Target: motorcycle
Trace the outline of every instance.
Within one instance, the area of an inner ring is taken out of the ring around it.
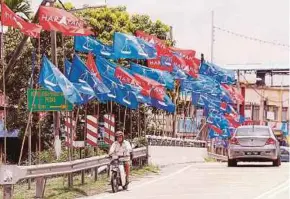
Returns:
[[[126,183],[126,175],[123,162],[122,160],[123,156],[113,156],[111,161],[110,164],[110,177],[111,181],[110,182],[112,189],[113,193],[115,193],[119,191],[119,187],[122,186],[123,190],[127,190],[128,189],[128,185]]]

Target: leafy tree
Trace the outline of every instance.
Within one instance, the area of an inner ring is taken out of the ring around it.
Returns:
[[[148,15],[134,15],[130,16],[125,7],[117,7],[115,8],[107,8],[87,9],[74,13],[85,20],[92,28],[96,37],[106,44],[112,44],[112,42],[114,32],[122,32],[132,34],[137,30],[142,30],[148,33],[153,34],[162,39],[165,39],[170,27],[159,21],[153,22]],[[40,46],[37,39],[30,39],[23,49],[23,54],[19,57],[16,65],[7,77],[9,80],[6,85],[6,89],[11,105],[9,109],[7,124],[8,129],[13,129],[17,128],[24,132],[27,121],[27,106],[26,91],[28,87],[28,81],[31,75],[32,67],[32,57],[33,53],[37,52],[38,47],[40,47],[40,54],[45,54],[51,59],[50,38],[50,32],[41,32]],[[125,130],[128,137],[132,138],[136,136],[139,128],[140,132],[145,131],[145,114],[148,107],[140,106],[139,111],[135,110],[130,111],[124,107],[112,103],[112,111],[110,105],[102,104],[99,105],[99,111],[101,115],[112,112],[116,115],[117,126],[117,130],[123,130],[124,124],[124,115],[126,110]],[[64,58],[71,59],[74,53],[73,46],[73,37],[64,37],[58,32],[57,37],[58,66],[62,71]],[[9,30],[5,35],[5,60],[8,61],[12,53],[22,38],[22,34],[15,30]],[[50,113],[41,124],[42,132],[42,145],[48,147],[54,142],[50,141],[53,137],[52,132],[52,118]],[[34,114],[33,118],[34,120],[32,128],[32,132],[35,140],[36,140],[38,129],[38,114]],[[87,114],[97,114],[95,101],[87,105]],[[37,66],[35,72],[34,79],[37,80],[39,71],[39,62],[34,62]],[[80,108],[81,117],[84,117],[85,105]],[[71,4],[65,4],[65,7],[69,10],[75,7]],[[83,133],[78,133],[78,139],[83,139]],[[83,132],[81,128],[78,132]],[[138,120],[142,121],[139,124]]]
[[[30,18],[31,11],[30,4],[27,0],[5,0],[5,4],[14,12],[18,14],[23,14],[25,17]]]

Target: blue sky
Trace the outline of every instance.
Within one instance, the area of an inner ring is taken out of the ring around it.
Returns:
[[[106,0],[109,6],[125,5],[130,13],[148,14],[154,20],[159,19],[169,25],[173,26],[173,35],[178,47],[188,49],[193,49],[199,52],[203,52],[208,60],[210,57],[211,31],[211,11],[214,10],[215,14],[215,26],[219,27],[249,36],[258,38],[263,40],[289,44],[289,0]],[[238,37],[216,30],[215,32],[214,55],[214,62],[221,65],[254,63],[272,65],[289,65],[289,49],[287,48],[260,43]],[[70,0],[76,7],[80,7],[84,4],[95,5],[105,2],[102,0]],[[31,0],[34,8],[40,3],[40,0]]]

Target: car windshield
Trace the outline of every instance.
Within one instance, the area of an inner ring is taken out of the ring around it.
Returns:
[[[267,128],[256,127],[254,127],[249,128],[241,128],[237,129],[236,134],[236,136],[269,136],[270,134],[269,129]]]

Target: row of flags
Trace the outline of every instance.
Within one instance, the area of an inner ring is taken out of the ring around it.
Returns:
[[[74,47],[76,52],[87,53],[87,59],[85,63],[76,53],[71,62],[66,59],[64,74],[55,67],[45,55],[42,59],[42,65],[39,78],[39,84],[43,87],[56,92],[62,92],[67,100],[74,104],[81,105],[95,99],[104,103],[112,101],[132,109],[137,109],[140,103],[170,112],[175,112],[175,105],[167,94],[167,90],[174,90],[176,80],[180,81],[181,92],[190,93],[193,104],[204,108],[211,131],[210,136],[228,136],[230,128],[235,128],[244,121],[235,111],[232,104],[245,100],[233,86],[235,79],[234,71],[224,69],[214,64],[199,60],[196,56],[196,51],[167,46],[165,41],[141,31],[136,31],[135,35],[131,35],[117,32],[113,36],[113,45],[107,45],[92,37],[93,33],[83,20],[64,10],[52,7],[40,6],[38,14],[39,24],[30,23],[14,13],[2,2],[1,23],[5,26],[9,26],[18,29],[25,34],[32,37],[39,37],[41,30],[54,31],[60,32],[67,36],[74,36]],[[129,65],[124,67],[114,63],[120,59],[129,59]],[[141,65],[131,60],[146,60],[147,66]]]
[[[20,30],[24,34],[31,37],[39,38],[41,30],[53,31],[52,30],[62,33],[67,36],[88,35],[92,35],[93,33],[90,28],[86,27],[85,22],[72,14],[64,10],[52,7],[40,6],[38,12],[38,18],[39,24],[32,23],[28,22],[19,16],[10,9],[5,3],[1,3],[1,21],[2,25],[12,27]]]

